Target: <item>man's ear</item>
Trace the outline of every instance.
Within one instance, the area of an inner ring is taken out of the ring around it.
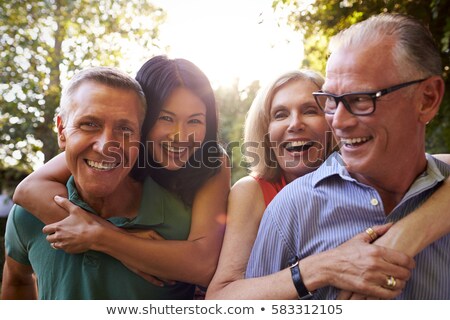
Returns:
[[[59,147],[61,150],[65,150],[66,143],[66,139],[63,121],[60,115],[58,115],[56,120],[57,124],[58,136],[58,143]]]
[[[428,79],[424,81],[423,85],[421,103],[419,107],[419,121],[424,124],[426,124],[432,120],[438,111],[444,95],[445,89],[445,85],[442,77],[438,76],[433,76]]]

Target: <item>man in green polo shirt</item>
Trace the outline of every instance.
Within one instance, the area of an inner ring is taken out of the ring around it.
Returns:
[[[154,218],[150,218],[150,210],[157,211],[157,216],[164,214],[164,210],[182,212],[187,209],[157,184],[149,185],[150,181],[143,185],[130,178],[129,173],[137,158],[140,130],[146,107],[144,96],[139,84],[129,76],[114,69],[98,67],[80,72],[72,79],[61,97],[61,110],[57,120],[59,146],[65,151],[65,159],[72,175],[67,184],[69,199],[79,206],[119,226],[147,228],[153,224]],[[44,224],[20,206],[15,205],[10,211],[5,238],[6,258],[2,287],[2,299],[185,299],[192,297],[193,286],[180,283],[170,286],[159,287],[148,282],[128,269],[119,261],[101,252],[89,251],[79,254],[69,254],[51,247],[42,231]],[[141,192],[153,192],[151,199],[140,199]]]

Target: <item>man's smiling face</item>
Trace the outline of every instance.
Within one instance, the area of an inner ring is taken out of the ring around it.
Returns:
[[[142,109],[138,95],[134,91],[112,87],[92,81],[88,81],[80,85],[73,94],[72,103],[66,113],[66,119],[58,118],[58,130],[59,134],[58,141],[61,148],[65,150],[67,165],[75,179],[78,191],[85,197],[105,197],[115,190],[120,183],[127,177],[138,156],[138,145],[140,134],[140,117],[142,117]]]

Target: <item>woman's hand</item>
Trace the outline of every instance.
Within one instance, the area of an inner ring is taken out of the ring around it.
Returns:
[[[335,249],[329,251],[327,259],[329,262],[328,272],[331,285],[345,290],[338,295],[339,299],[364,299],[369,297],[375,299],[390,299],[394,298],[400,294],[411,274],[411,270],[415,265],[414,260],[405,254],[401,252],[371,244],[373,238],[366,232],[362,232]],[[392,224],[380,226],[372,227],[377,236],[381,236],[389,229]],[[395,285],[389,287],[387,284],[390,277],[395,278]]]
[[[68,217],[58,222],[48,225],[43,228],[43,232],[47,235],[47,240],[54,249],[61,249],[68,253],[74,254],[84,252],[90,249],[92,245],[95,241],[96,237],[103,227],[110,228],[117,228],[104,219],[88,212],[72,203],[67,199],[62,197],[56,196],[54,200],[58,205],[69,213]]]
[[[113,228],[120,232],[126,232],[140,238],[152,240],[164,240],[164,238],[156,232],[152,230],[126,230],[118,228],[114,226],[106,220],[102,218],[92,214],[73,204],[68,199],[56,196],[54,201],[69,213],[69,216],[63,220],[49,225],[43,228],[43,232],[48,234],[47,240],[54,249],[61,249],[68,253],[73,254],[84,252],[91,249],[92,245],[95,241],[96,235],[100,234],[101,228]],[[147,281],[157,286],[171,285],[175,284],[175,281],[160,279],[152,275],[147,274],[124,263],[129,270],[137,274]]]

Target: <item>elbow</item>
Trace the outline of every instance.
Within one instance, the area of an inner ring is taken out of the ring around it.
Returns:
[[[208,287],[205,298],[207,300],[216,300],[239,299],[244,298],[238,295],[239,290],[237,285],[237,281],[243,280],[243,278],[224,278],[224,274],[216,274]]]
[[[191,278],[191,281],[186,281],[204,287],[208,287],[215,273],[218,264],[221,246],[221,242],[216,241],[205,237],[199,239],[188,241],[192,244],[191,253],[189,260],[191,263],[191,267],[185,270],[189,273],[188,277]]]
[[[199,262],[199,266],[198,275],[200,276],[197,282],[197,284],[204,287],[208,287],[213,277],[216,270],[218,260],[213,257],[209,257],[205,259],[200,261]]]
[[[29,192],[29,182],[28,184],[26,177],[25,179],[21,181],[17,187],[15,188],[12,199],[14,203],[21,205],[26,197],[27,197],[27,193]]]
[[[206,291],[205,300],[216,300],[223,299],[223,298],[220,294],[220,290],[221,289],[217,288],[217,283],[214,282],[216,281],[213,281]]]
[[[219,253],[220,249],[216,250],[212,250],[210,246],[207,246],[200,249],[197,253],[195,260],[195,264],[193,264],[194,270],[192,270],[191,275],[194,274],[196,275],[194,281],[194,283],[205,288],[208,287],[215,273],[217,266],[219,258]]]

